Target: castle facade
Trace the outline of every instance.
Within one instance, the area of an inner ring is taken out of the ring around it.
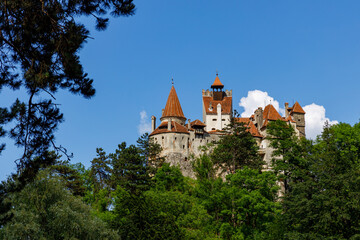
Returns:
[[[161,122],[159,126],[156,126],[156,117],[152,115],[152,131],[149,136],[154,142],[160,144],[162,148],[162,155],[170,165],[179,166],[184,175],[189,177],[196,178],[192,170],[191,156],[198,157],[201,153],[200,147],[219,140],[223,130],[230,122],[233,113],[232,100],[232,90],[223,90],[224,86],[221,82],[217,74],[215,80],[211,86],[211,90],[202,90],[203,116],[203,121],[197,119],[192,121],[184,116],[181,105],[174,86],[172,86],[165,107],[162,111]],[[283,118],[273,106],[269,103],[263,110],[262,107],[257,108],[251,116],[247,117],[235,118],[235,120],[244,123],[254,138],[259,147],[259,154],[263,159],[265,163],[264,168],[271,168],[271,162],[273,149],[270,146],[270,142],[266,137],[267,135],[266,128],[269,122],[279,120],[287,122],[292,125],[298,137],[305,137],[305,113],[299,103],[295,102],[296,103],[291,107],[285,102],[285,115]]]

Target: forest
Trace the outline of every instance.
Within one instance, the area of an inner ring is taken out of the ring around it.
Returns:
[[[261,171],[261,159],[255,154],[258,147],[244,125],[233,125],[234,133],[223,136],[219,142],[205,149],[200,157],[192,159],[197,179],[185,178],[177,166],[170,166],[159,156],[160,148],[150,140],[147,134],[138,139],[137,145],[128,145],[123,141],[113,153],[106,153],[101,148],[97,148],[97,156],[92,160],[90,168],[85,168],[81,163],[75,164],[58,160],[59,156],[54,153],[48,153],[54,160],[46,167],[29,167],[22,177],[28,179],[33,175],[32,181],[17,178],[16,175],[1,184],[1,193],[0,239],[360,239],[360,176],[359,171],[360,149],[360,124],[351,125],[344,123],[324,127],[323,133],[314,141],[298,138],[291,126],[281,120],[269,124],[268,131],[271,136],[271,144],[274,148],[273,171]],[[219,169],[231,169],[226,176],[219,174]],[[280,181],[284,187],[280,187]]]

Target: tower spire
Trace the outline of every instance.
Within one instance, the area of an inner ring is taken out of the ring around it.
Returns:
[[[180,102],[179,100],[174,86],[172,85],[167,101],[165,108],[162,115],[161,120],[165,118],[170,118],[170,116],[173,120],[175,118],[182,119],[185,121],[186,119],[183,113]]]

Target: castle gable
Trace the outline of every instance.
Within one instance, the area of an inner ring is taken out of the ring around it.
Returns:
[[[220,104],[221,104],[221,113],[224,114],[231,114],[232,112],[232,97],[224,97],[222,101],[217,101],[212,98],[214,97],[209,97],[203,96],[203,101],[206,113],[207,114],[212,114],[216,115],[217,113],[217,105]]]

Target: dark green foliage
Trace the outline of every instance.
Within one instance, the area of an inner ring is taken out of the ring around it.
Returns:
[[[215,165],[221,166],[222,170],[231,173],[235,173],[236,170],[246,166],[256,169],[260,169],[262,162],[257,152],[258,151],[258,147],[254,138],[248,130],[244,123],[236,121],[235,117],[239,115],[235,112],[233,117],[231,119],[230,123],[225,130],[224,134],[218,142],[213,152],[212,158]]]
[[[112,170],[112,187],[120,186],[134,195],[140,195],[144,191],[149,190],[150,182],[150,178],[148,170],[148,166],[146,162],[146,158],[141,154],[141,150],[135,146],[131,144],[128,148],[125,142],[119,144],[115,152],[109,155],[111,160]]]
[[[165,163],[156,173],[154,177],[155,185],[156,189],[160,190],[161,191],[170,191],[174,190],[176,191],[185,192],[184,191],[186,187],[185,179],[181,172],[180,168],[172,166],[171,167],[169,163]]]
[[[6,131],[4,125],[15,119],[15,125],[9,132],[9,136],[13,138],[17,146],[25,148],[22,156],[17,163],[20,171],[27,167],[28,162],[33,160],[35,156],[44,160],[50,147],[59,152],[70,157],[64,148],[55,145],[54,138],[54,132],[63,119],[57,104],[53,102],[55,93],[60,89],[64,89],[76,94],[89,98],[95,94],[95,90],[92,85],[93,81],[84,71],[79,59],[79,51],[89,36],[89,31],[76,20],[79,16],[94,16],[97,21],[97,28],[101,30],[105,29],[108,21],[106,17],[108,12],[114,16],[124,16],[133,15],[135,7],[131,0],[91,0],[85,1],[69,0],[65,1],[55,0],[43,0],[39,1],[29,0],[0,1],[0,89],[7,87],[14,90],[23,89],[28,93],[28,99],[17,100],[8,110],[6,107],[0,108],[0,136],[4,136]],[[0,145],[0,150],[4,150],[4,145]]]
[[[149,137],[148,133],[144,133],[137,141],[137,146],[140,150],[141,155],[145,157],[146,161],[147,164],[149,168],[149,173],[154,174],[159,167],[161,167],[165,159],[165,158],[160,156],[161,150],[162,152],[162,146],[161,148],[160,144],[155,143],[153,139]]]
[[[290,186],[289,183],[291,181],[303,181],[303,178],[306,177],[306,170],[308,170],[308,161],[307,159],[311,157],[309,153],[312,147],[312,142],[303,138],[300,139],[296,136],[295,131],[291,125],[283,121],[278,120],[273,122],[270,122],[267,128],[268,137],[267,138],[271,140],[270,146],[274,148],[272,163],[275,172],[278,176],[281,181],[284,182],[285,192],[289,191]]]
[[[97,155],[98,156],[91,161],[91,166],[90,175],[92,179],[94,186],[94,193],[96,193],[102,189],[110,187],[110,180],[112,168],[111,167],[111,160],[107,154],[106,154],[102,148],[96,148]]]
[[[303,151],[290,151],[294,156],[288,161],[283,161],[277,166],[279,170],[283,169],[288,171],[289,188],[282,202],[284,212],[277,222],[282,227],[282,232],[278,231],[277,238],[281,236],[286,239],[358,239],[360,231],[360,223],[359,219],[360,213],[360,180],[358,176],[360,175],[359,162],[360,130],[359,123],[352,127],[347,124],[342,123],[332,126],[325,126],[323,133],[314,144],[305,141],[299,142],[291,142],[292,149],[300,149]]]

